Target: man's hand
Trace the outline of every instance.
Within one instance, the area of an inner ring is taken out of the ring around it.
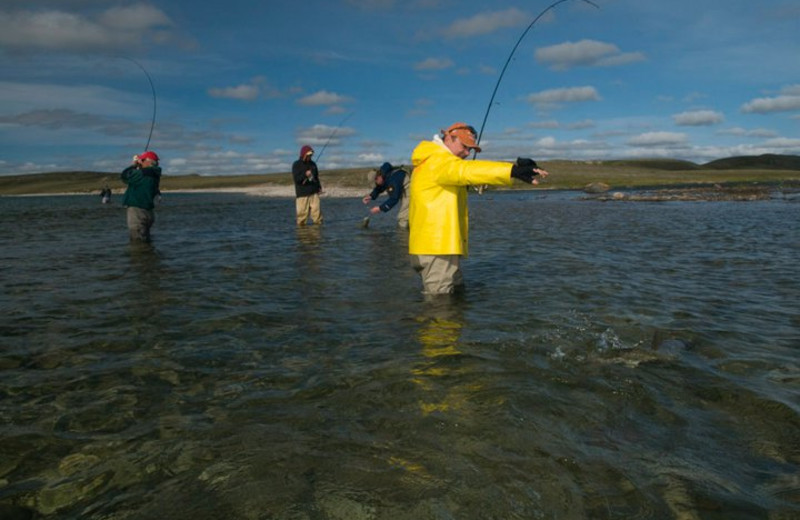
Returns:
[[[512,165],[511,174],[511,178],[516,178],[526,183],[537,185],[539,182],[538,176],[545,179],[549,174],[546,170],[539,168],[536,162],[529,158],[518,158],[516,162]]]

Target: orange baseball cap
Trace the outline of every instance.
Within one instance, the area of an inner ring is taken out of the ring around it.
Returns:
[[[477,142],[477,133],[474,127],[462,122],[458,122],[453,124],[442,132],[445,135],[449,134],[454,135],[467,147],[475,150],[480,153],[481,149]]]

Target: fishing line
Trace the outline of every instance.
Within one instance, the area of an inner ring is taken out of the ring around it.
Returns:
[[[477,140],[476,144],[479,145],[488,117],[501,81],[512,59],[514,54],[522,41],[527,34],[539,20],[543,16],[549,11],[558,5],[569,0],[558,0],[550,5],[538,14],[521,35],[514,46],[507,59],[504,65],[496,83],[486,110]],[[581,0],[584,2],[598,9],[600,7],[590,0]],[[477,156],[477,150],[473,155],[473,160]]]
[[[124,59],[126,59],[132,62],[139,67],[148,79],[151,89],[153,101],[153,111],[150,129],[144,151],[147,151],[152,137],[156,120],[157,100],[155,87],[151,77],[147,70],[136,60],[127,56],[120,56]]]

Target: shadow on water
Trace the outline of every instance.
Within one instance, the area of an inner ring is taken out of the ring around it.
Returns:
[[[800,433],[797,296],[800,292],[794,264],[798,255],[797,205],[776,202],[737,204],[607,204],[577,201],[556,195],[496,194],[471,201],[471,256],[465,263],[467,293],[455,298],[424,299],[407,255],[407,234],[390,218],[374,218],[367,229],[357,225],[363,208],[359,200],[323,200],[326,224],[297,229],[293,221],[293,201],[228,195],[167,196],[159,208],[152,246],[129,246],[122,212],[88,205],[87,198],[0,199],[0,257],[3,263],[0,333],[4,344],[0,359],[0,518],[218,518],[400,520],[467,518],[708,519],[795,518],[800,512]]]

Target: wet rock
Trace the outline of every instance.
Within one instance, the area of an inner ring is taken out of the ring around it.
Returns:
[[[346,496],[331,494],[326,494],[322,496],[318,496],[316,500],[320,510],[324,512],[326,518],[333,520],[371,520],[376,518],[376,511],[374,507]]]
[[[101,490],[112,477],[111,472],[105,472],[100,474],[83,478],[75,477],[62,480],[49,484],[38,492],[36,498],[36,509],[45,515],[49,515],[73,506],[94,496]]]
[[[212,487],[217,487],[227,483],[236,472],[238,467],[231,463],[226,463],[222,462],[208,467],[198,476],[199,480],[205,482]]]
[[[583,191],[586,193],[593,194],[604,193],[610,190],[610,185],[600,182],[594,182],[596,183],[591,183],[584,186]]]
[[[66,476],[71,476],[81,472],[85,472],[100,462],[100,458],[95,455],[79,453],[73,453],[63,458],[59,463],[58,470],[61,475]]]

